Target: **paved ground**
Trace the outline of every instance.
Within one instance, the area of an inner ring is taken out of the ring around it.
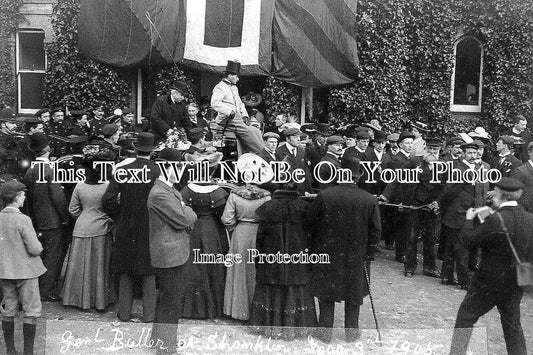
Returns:
[[[184,332],[185,346],[182,353],[273,353],[288,352],[298,354],[319,353],[326,354],[361,353],[380,354],[446,354],[457,310],[466,292],[457,287],[440,285],[439,280],[417,274],[411,280],[403,276],[403,265],[395,261],[392,252],[384,251],[378,255],[377,259],[372,265],[372,289],[379,325],[382,330],[382,347],[375,343],[376,335],[375,326],[368,297],[361,309],[360,326],[364,330],[360,342],[351,344],[344,342],[341,329],[335,335],[335,339],[329,347],[306,339],[290,342],[275,340],[259,339],[246,328],[245,324],[227,319],[217,320],[184,320],[180,331]],[[63,353],[76,354],[114,353],[119,354],[150,354],[155,352],[147,349],[142,328],[149,329],[150,324],[134,323],[117,324],[113,306],[107,312],[85,311],[64,307],[56,303],[44,303],[42,322],[38,327],[37,354],[45,354],[45,321],[62,320],[48,323],[47,354]],[[498,312],[494,309],[479,321],[473,339],[473,354],[484,354],[488,345],[488,354],[500,355],[506,353]],[[533,353],[533,297],[527,294],[522,301],[522,325],[525,331],[529,351]],[[336,307],[336,327],[343,328],[343,303]],[[22,345],[21,324],[17,324],[17,342]],[[137,314],[141,313],[140,302],[136,300],[134,308]],[[129,333],[132,339],[129,344],[125,341]],[[117,329],[122,329],[119,340]],[[2,343],[0,354],[5,351]],[[95,335],[99,327],[103,331]]]

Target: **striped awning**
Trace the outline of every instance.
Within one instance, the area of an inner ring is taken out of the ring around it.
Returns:
[[[78,35],[78,45],[82,54],[98,61],[118,67],[130,67],[146,64],[179,63],[207,71],[222,72],[228,59],[241,61],[243,75],[271,75],[292,84],[309,87],[325,87],[349,83],[354,80],[358,64],[356,37],[356,0],[150,0],[83,0],[81,6]]]

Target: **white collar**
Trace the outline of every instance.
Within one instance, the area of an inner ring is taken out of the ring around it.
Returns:
[[[411,155],[402,149],[400,149],[401,154],[402,152],[408,159],[410,156]]]
[[[191,191],[198,193],[210,193],[218,189],[218,185],[200,185],[192,183],[189,183],[188,186]]]
[[[503,154],[499,154],[499,157],[502,158],[506,157],[506,156],[510,155],[510,152],[506,152],[508,153],[501,155]]]
[[[363,153],[367,152],[365,151],[367,150],[363,150],[357,146],[354,147],[360,152]]]
[[[374,149],[374,151],[376,155],[377,157],[378,155],[378,157],[383,155],[384,151],[382,151],[380,152]]]
[[[533,161],[532,160],[528,160],[528,162],[533,168]]]
[[[8,206],[7,206],[2,210],[8,210],[6,209],[12,210],[18,212],[20,212],[19,208],[12,207]]]
[[[326,154],[328,154],[338,159],[339,155],[336,154],[330,151],[327,151]]]
[[[50,162],[49,158],[40,156],[41,157],[36,157],[35,160],[38,161],[42,161],[47,163],[51,163]]]
[[[506,202],[502,202],[498,208],[499,209],[503,207],[509,206],[510,207],[514,207],[518,206],[518,205],[517,201],[504,201]]]

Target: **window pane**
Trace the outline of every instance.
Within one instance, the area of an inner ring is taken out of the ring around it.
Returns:
[[[43,99],[43,95],[44,85],[43,87],[45,73],[19,73],[20,87],[20,91],[19,95],[21,96],[21,109],[38,109],[42,107]]]
[[[39,33],[19,32],[19,70],[45,70],[45,63],[44,40],[44,33]]]
[[[481,46],[479,42],[472,38],[466,38],[458,43],[456,51],[456,62],[454,88],[454,94],[453,103],[456,105],[471,105],[475,106],[479,105],[480,74],[481,58]]]

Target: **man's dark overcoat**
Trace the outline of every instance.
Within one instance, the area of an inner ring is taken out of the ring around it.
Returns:
[[[180,102],[174,103],[172,100],[170,95],[162,95],[156,99],[152,107],[151,114],[151,123],[152,129],[159,139],[166,138],[166,132],[171,128],[184,128],[186,132],[189,132],[192,127],[191,122],[188,118],[185,102]]]
[[[297,146],[297,152],[296,157],[291,153],[287,147],[287,143],[278,147],[276,151],[276,157],[278,161],[286,161],[290,166],[292,171],[296,169],[302,169],[305,173],[305,181],[298,184],[298,191],[302,196],[306,192],[311,192],[313,191],[311,186],[312,176],[309,170],[307,158],[305,150]]]
[[[327,253],[330,258],[330,264],[313,264],[312,269],[312,286],[313,294],[321,300],[333,301],[338,302],[344,300],[354,304],[362,304],[364,296],[368,294],[363,267],[371,245],[375,245],[380,241],[381,229],[380,214],[377,199],[352,183],[348,184],[343,183],[320,192],[309,208],[307,218],[312,225],[310,253]]]
[[[517,179],[525,185],[522,195],[518,202],[524,207],[527,212],[533,213],[533,167],[529,161],[518,168],[512,172],[512,178]]]
[[[114,273],[128,273],[136,275],[152,275],[155,271],[151,265],[149,242],[149,221],[147,205],[148,195],[156,179],[159,175],[159,168],[149,160],[141,158],[137,158],[130,163],[119,167],[127,170],[140,169],[147,165],[149,183],[119,183],[113,178],[109,179],[110,183],[102,199],[104,211],[112,217],[116,224],[116,233],[115,242],[113,247],[111,268]]]
[[[326,183],[320,183],[320,190],[337,185],[337,180],[338,180],[336,172],[332,170],[331,165],[327,164],[322,164],[319,169],[316,169],[318,177],[320,177],[321,180],[326,181],[333,177],[333,181]],[[320,162],[327,162],[331,163],[334,167],[334,169],[340,169],[341,165],[340,161],[337,157],[330,153],[326,153]]]

